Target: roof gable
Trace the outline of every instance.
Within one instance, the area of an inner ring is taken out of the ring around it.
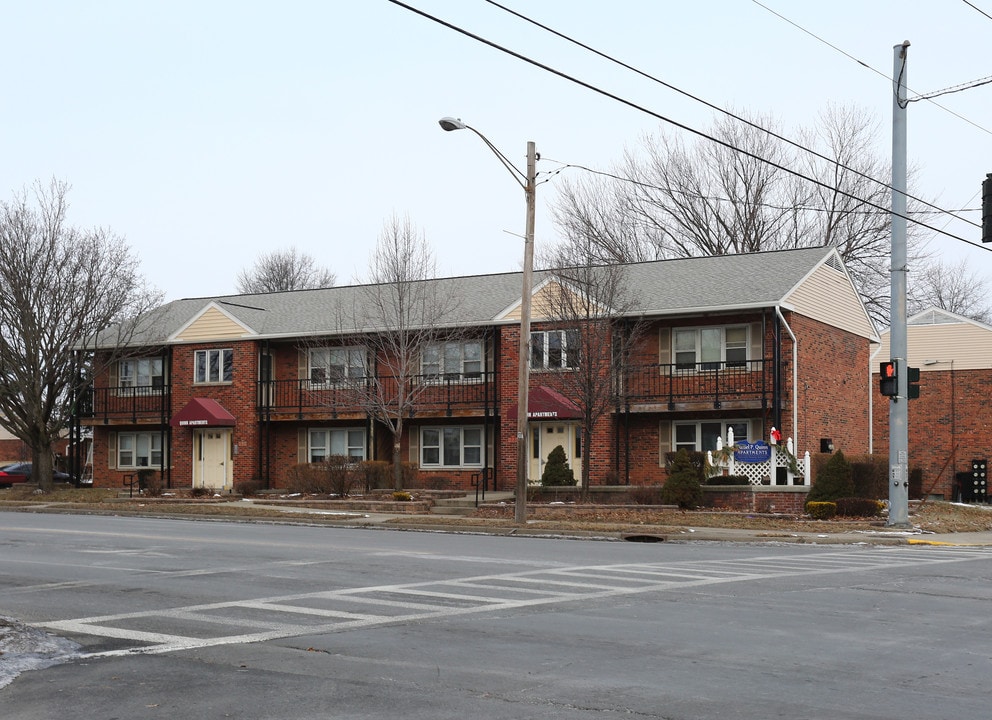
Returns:
[[[215,340],[236,339],[257,335],[257,333],[215,302],[210,302],[172,335],[169,340],[175,342],[190,342]]]

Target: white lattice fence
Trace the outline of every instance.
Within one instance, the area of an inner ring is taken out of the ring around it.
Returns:
[[[787,441],[785,447],[777,444],[768,446],[769,452],[768,459],[755,460],[751,459],[744,460],[737,458],[735,450],[740,450],[747,446],[754,448],[757,444],[743,443],[735,444],[732,430],[728,430],[727,444],[723,445],[722,439],[718,442],[717,453],[708,452],[708,463],[718,474],[724,470],[727,474],[747,477],[751,485],[775,484],[779,468],[786,468],[787,485],[810,485],[810,455],[807,450],[800,459],[795,456],[791,437]],[[746,456],[750,453],[739,453]]]

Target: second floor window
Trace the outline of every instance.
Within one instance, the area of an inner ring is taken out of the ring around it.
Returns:
[[[684,328],[674,330],[673,352],[675,365],[679,369],[719,370],[722,366],[731,367],[746,367],[748,343],[748,326],[731,326],[727,327]]]
[[[210,383],[231,382],[233,378],[233,349],[214,349],[212,350],[201,350],[195,352],[195,368],[194,383]]]
[[[577,368],[579,364],[579,335],[577,330],[553,330],[532,332],[530,336],[531,340],[530,364],[531,369],[542,370],[540,369],[556,370]]]
[[[158,392],[164,385],[163,358],[129,358],[121,361],[119,367],[119,387],[124,388],[140,388],[139,392]]]
[[[315,384],[337,383],[360,380],[366,376],[366,351],[364,347],[339,347],[335,348],[314,348],[309,351],[309,380]]]
[[[462,342],[449,342],[432,344],[425,347],[421,356],[421,373],[431,379],[440,378],[457,380],[468,379],[479,379],[482,374],[483,353],[481,340],[470,340]]]

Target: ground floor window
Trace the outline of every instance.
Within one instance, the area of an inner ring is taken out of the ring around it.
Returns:
[[[151,467],[162,468],[162,435],[158,433],[119,433],[117,439],[117,464],[119,468]]]
[[[728,420],[724,421],[706,421],[674,423],[673,428],[675,452],[683,448],[689,451],[715,451],[717,446],[717,438],[721,437],[726,441],[728,428],[733,430],[735,442],[749,440],[750,423],[746,420]]]
[[[331,456],[344,456],[360,460],[364,460],[366,456],[366,436],[364,428],[315,428],[309,430],[308,452],[309,462],[320,462]]]
[[[457,427],[426,427],[421,429],[421,467],[482,467],[482,457],[483,429],[477,426]]]

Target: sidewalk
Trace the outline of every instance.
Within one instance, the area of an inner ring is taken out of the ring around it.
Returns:
[[[533,521],[523,526],[503,522],[475,523],[445,522],[446,516],[410,513],[406,514],[331,510],[268,504],[253,501],[250,506],[295,514],[320,515],[324,521],[331,520],[335,525],[399,530],[488,534],[509,536],[593,538],[637,542],[725,542],[819,544],[924,545],[970,547],[992,547],[992,532],[977,532],[936,534],[927,532],[879,528],[871,531],[826,533],[756,530],[704,527],[689,527],[672,531],[646,526],[643,532],[628,532],[561,529],[530,526]]]

